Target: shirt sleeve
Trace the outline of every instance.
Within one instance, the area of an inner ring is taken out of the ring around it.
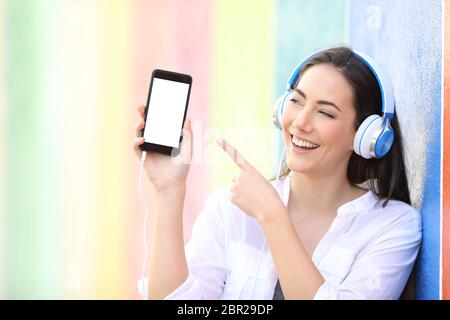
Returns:
[[[404,215],[389,228],[381,234],[364,250],[362,250],[354,262],[347,276],[340,284],[336,285],[326,280],[315,294],[314,299],[327,300],[364,299],[390,300],[399,298],[407,282],[413,267],[419,250],[421,238],[421,223],[419,214],[414,210],[413,214]]]
[[[222,293],[224,286],[227,271],[224,245],[225,231],[225,226],[220,211],[219,195],[218,192],[207,198],[203,209],[197,217],[192,229],[191,238],[187,243],[185,247],[185,251],[189,274],[185,281],[176,289],[163,299],[175,299],[201,300],[206,299],[218,299]],[[147,278],[145,284],[146,287],[149,280]],[[142,295],[142,289],[139,289]]]

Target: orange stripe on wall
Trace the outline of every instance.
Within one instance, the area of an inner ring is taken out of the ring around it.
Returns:
[[[444,25],[444,63],[443,67],[444,77],[444,103],[443,110],[444,114],[443,133],[444,137],[443,154],[443,209],[443,224],[442,237],[443,241],[442,246],[442,299],[450,299],[450,174],[450,93],[450,24],[450,1],[446,0],[444,3]]]
[[[120,299],[124,298],[129,279],[128,244],[130,229],[130,204],[129,191],[134,185],[129,185],[129,177],[130,159],[132,151],[130,147],[129,132],[133,130],[125,120],[130,116],[127,106],[131,104],[132,80],[132,51],[130,37],[132,33],[131,22],[132,2],[112,1],[100,1],[99,28],[100,41],[98,45],[100,50],[99,104],[97,108],[101,115],[97,126],[98,130],[96,135],[91,138],[96,141],[99,152],[99,157],[96,167],[95,177],[99,182],[96,192],[96,206],[95,225],[98,237],[95,243],[96,262],[96,297],[103,299]]]

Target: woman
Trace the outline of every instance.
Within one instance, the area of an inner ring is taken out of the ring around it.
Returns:
[[[367,62],[349,48],[341,47],[321,51],[305,61],[291,84],[292,88],[283,98],[284,110],[278,115],[286,150],[286,169],[281,179],[268,181],[225,140],[217,141],[241,169],[231,185],[221,188],[208,198],[193,227],[192,236],[184,249],[183,243],[182,214],[189,163],[173,163],[170,158],[156,154],[148,154],[144,166],[148,177],[155,187],[156,214],[150,260],[148,296],[153,299],[398,299],[406,285],[417,255],[421,239],[421,222],[419,214],[411,205],[404,164],[402,138],[396,115],[392,113],[389,129],[395,133],[393,144],[380,156],[370,157],[367,150],[361,157],[360,145],[354,143],[358,128],[368,116],[375,114],[381,115],[385,97],[376,74]],[[189,119],[184,129],[185,140],[179,157],[191,157],[192,134]],[[134,145],[137,156],[142,156],[139,147],[144,138],[137,138]],[[141,120],[136,127],[137,137],[145,124]],[[142,117],[144,109],[142,105],[139,110]]]

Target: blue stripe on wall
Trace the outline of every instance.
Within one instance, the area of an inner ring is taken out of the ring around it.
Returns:
[[[423,240],[417,268],[416,299],[439,299],[440,220],[440,182],[441,166],[440,162],[441,110],[441,80],[442,64],[441,41],[442,31],[441,27],[442,2],[438,0],[423,1],[417,0],[399,0],[395,1],[381,0],[354,0],[349,2],[349,42],[354,48],[368,53],[383,65],[393,81],[396,100],[396,108],[406,144],[407,165],[409,169],[409,180],[413,205],[421,209],[423,224]]]

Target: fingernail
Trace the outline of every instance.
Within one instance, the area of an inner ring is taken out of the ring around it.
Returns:
[[[219,138],[216,138],[216,142],[221,145],[223,144],[223,139],[221,137],[217,137]]]

